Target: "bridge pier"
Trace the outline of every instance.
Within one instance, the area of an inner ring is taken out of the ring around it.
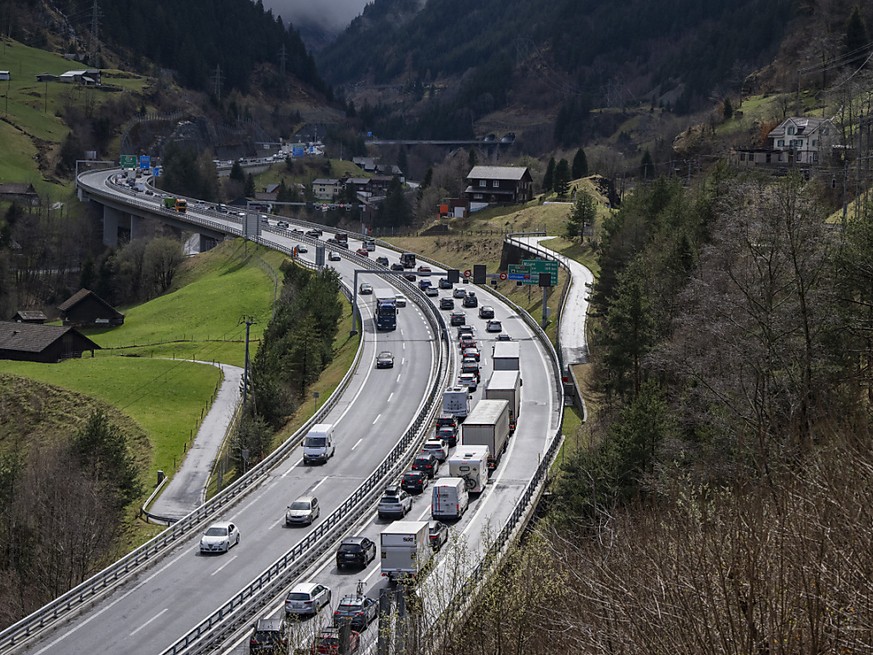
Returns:
[[[120,222],[124,215],[122,212],[107,205],[103,205],[103,244],[110,247],[117,248],[119,242],[118,235],[118,230]]]
[[[146,221],[144,218],[131,214],[130,217],[130,240],[132,241],[138,238],[145,238],[148,236],[146,228]]]

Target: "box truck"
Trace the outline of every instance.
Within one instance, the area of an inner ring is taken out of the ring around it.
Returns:
[[[387,331],[396,329],[397,305],[396,294],[393,290],[385,288],[381,288],[374,291],[375,306],[374,311],[377,331]]]
[[[509,370],[495,370],[487,384],[484,395],[485,399],[506,400],[509,404],[509,425],[510,433],[514,433],[520,410],[520,405],[522,381],[519,371]]]
[[[384,529],[380,535],[381,557],[381,575],[393,583],[402,578],[415,578],[422,572],[432,553],[429,542],[429,527],[427,521],[396,521]]]
[[[520,345],[518,342],[508,341],[499,341],[494,344],[492,352],[492,363],[494,371],[503,370],[509,370],[520,371],[519,359]]]
[[[488,467],[492,470],[497,466],[504,450],[509,436],[509,403],[505,400],[493,400],[483,399],[478,402],[463,424],[461,441],[464,446],[477,445],[483,445],[488,447],[489,451]]]
[[[466,511],[469,503],[469,496],[465,479],[460,477],[450,477],[437,479],[432,488],[431,514],[433,519],[446,519],[453,520],[460,519]]]
[[[460,445],[447,461],[450,476],[463,479],[467,490],[469,494],[479,494],[484,490],[488,480],[488,466],[489,452],[487,446],[468,446]]]
[[[469,399],[470,395],[467,387],[455,386],[445,390],[443,395],[442,410],[441,414],[454,416],[459,423],[465,420],[469,413],[470,409]]]

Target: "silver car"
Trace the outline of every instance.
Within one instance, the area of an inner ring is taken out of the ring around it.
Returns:
[[[285,601],[285,614],[304,615],[315,615],[323,607],[330,603],[331,591],[328,587],[315,583],[303,583],[295,586],[287,595]]]
[[[313,496],[304,496],[299,498],[286,507],[285,522],[286,526],[297,525],[311,525],[318,517],[320,513],[320,507],[317,498]]]

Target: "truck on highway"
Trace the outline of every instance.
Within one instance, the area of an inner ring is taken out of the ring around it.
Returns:
[[[397,303],[395,291],[390,289],[377,289],[374,293],[374,311],[377,330],[383,331],[396,330]]]
[[[405,578],[416,578],[422,571],[428,562],[432,552],[429,542],[429,525],[427,521],[396,521],[384,529],[380,536],[381,558],[381,575],[388,578],[391,584]]]
[[[167,209],[173,210],[179,213],[186,213],[187,207],[187,203],[186,199],[182,198],[172,197],[163,198],[164,207]]]
[[[460,445],[453,454],[447,460],[450,476],[464,480],[468,494],[481,494],[488,482],[489,471],[488,467],[489,451],[486,446],[473,445],[469,446]]]
[[[488,382],[485,389],[484,398],[494,400],[499,398],[509,402],[509,425],[510,433],[514,433],[520,410],[520,406],[522,379],[519,371],[511,370],[495,370]]]
[[[336,232],[335,237],[336,243],[342,246],[348,247],[348,234],[343,232]]]
[[[481,445],[487,446],[489,450],[488,461],[489,470],[495,469],[505,449],[509,434],[509,403],[505,399],[493,400],[483,399],[478,402],[463,424],[462,429],[462,446]]]
[[[520,354],[519,342],[509,341],[499,341],[494,344],[492,352],[492,363],[494,371],[503,370],[507,370],[520,371],[520,364],[519,360]]]
[[[457,422],[460,423],[464,421],[468,415],[470,410],[470,395],[467,387],[458,386],[447,388],[443,393],[442,410],[441,414],[454,416]]]

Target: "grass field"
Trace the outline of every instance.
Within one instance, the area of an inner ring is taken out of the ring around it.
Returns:
[[[120,93],[141,92],[147,82],[145,78],[114,70],[104,70],[104,84],[122,87],[122,92],[103,91],[78,85],[55,82],[37,82],[36,75],[42,73],[59,74],[69,70],[83,68],[80,63],[68,61],[59,55],[25,45],[9,38],[0,38],[0,70],[10,70],[11,80],[0,82],[0,112],[3,118],[0,131],[0,182],[32,182],[41,197],[62,200],[72,197],[72,185],[43,179],[35,160],[36,140],[58,145],[70,131],[59,116],[64,106],[79,107],[85,110],[117,97]]]
[[[187,260],[171,292],[141,305],[122,309],[126,321],[121,327],[86,330],[87,334],[103,348],[117,354],[133,354],[145,357],[171,357],[221,362],[240,366],[244,364],[245,327],[244,316],[252,317],[255,322],[250,329],[251,355],[255,352],[260,338],[270,319],[277,280],[282,281],[279,266],[285,257],[280,253],[248,244],[239,239],[221,244],[213,250]]]
[[[220,373],[216,367],[179,361],[108,356],[98,351],[95,359],[87,356],[54,364],[0,360],[0,372],[29,378],[74,391],[106,402],[131,418],[145,431],[151,444],[151,460],[148,466],[149,471],[160,469],[173,472],[185,451],[185,445],[196,431],[220,380]]]

